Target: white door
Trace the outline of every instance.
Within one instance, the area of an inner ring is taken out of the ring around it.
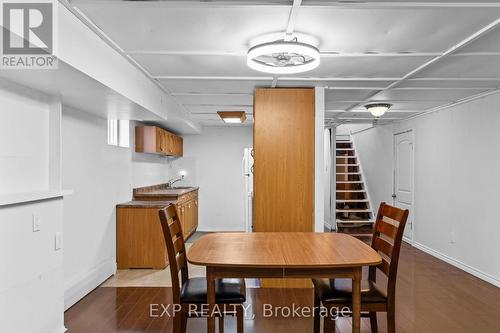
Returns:
[[[393,205],[402,209],[408,209],[410,213],[407,222],[404,233],[404,237],[408,242],[412,242],[413,238],[413,207],[414,185],[414,146],[413,131],[411,130],[400,133],[396,133],[394,136],[394,151],[395,155],[394,174],[394,180]]]

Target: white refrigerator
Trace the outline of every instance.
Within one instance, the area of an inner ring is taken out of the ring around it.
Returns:
[[[253,167],[254,163],[253,154],[253,148],[245,148],[243,158],[243,172],[245,183],[245,228],[246,232],[252,232],[253,220]]]

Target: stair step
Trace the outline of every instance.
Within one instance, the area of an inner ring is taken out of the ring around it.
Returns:
[[[357,158],[356,156],[344,155],[337,155],[334,157],[338,158],[342,158],[353,159]]]
[[[367,191],[363,189],[364,190],[345,190],[337,189],[336,192],[343,192],[352,193],[350,192],[355,193],[355,192],[359,193],[363,193]]]
[[[371,209],[352,208],[351,208],[347,209],[336,209],[336,212],[339,213],[371,213]]]
[[[369,200],[367,199],[348,199],[344,200],[340,199],[337,199],[336,202],[339,203],[354,203],[365,202],[369,202]]]
[[[361,175],[361,173],[359,172],[336,172],[336,175]]]
[[[363,184],[364,182],[365,181],[359,180],[355,181],[351,181],[347,180],[349,181],[336,181],[337,184]]]
[[[337,151],[353,151],[356,149],[352,148],[336,148]]]
[[[356,163],[351,163],[353,164],[336,164],[336,166],[345,167],[350,167],[348,166],[357,167],[360,165]]]

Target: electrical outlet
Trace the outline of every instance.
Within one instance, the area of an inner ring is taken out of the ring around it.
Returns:
[[[37,232],[41,230],[41,221],[40,214],[36,212],[32,214],[32,230],[33,232]]]
[[[62,249],[63,243],[63,239],[62,232],[56,232],[55,235],[55,249],[56,251]]]

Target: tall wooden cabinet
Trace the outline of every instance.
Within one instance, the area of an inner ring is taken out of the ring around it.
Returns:
[[[254,231],[314,231],[314,210],[315,112],[314,89],[277,89],[256,89],[254,100],[254,223]]]
[[[314,89],[256,89],[254,97],[254,206],[253,222],[255,232],[284,232],[288,231],[297,232],[301,231],[308,232],[314,231],[314,197],[315,141],[315,96]],[[265,287],[310,287],[311,283],[307,280],[287,280],[265,279],[260,283]]]

